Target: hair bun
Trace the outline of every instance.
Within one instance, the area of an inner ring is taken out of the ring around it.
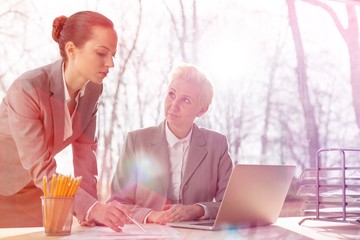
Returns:
[[[63,28],[64,25],[67,19],[67,17],[65,16],[60,16],[54,19],[52,27],[53,27],[52,32],[52,37],[57,43],[60,37],[60,33]]]

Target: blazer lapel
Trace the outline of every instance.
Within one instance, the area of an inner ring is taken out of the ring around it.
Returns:
[[[152,156],[156,156],[156,160],[158,164],[157,169],[153,169],[156,171],[159,171],[159,176],[163,176],[160,178],[163,183],[165,190],[166,194],[168,192],[170,180],[170,168],[169,155],[166,138],[165,133],[165,121],[162,122],[162,123],[158,125],[153,136],[148,136],[152,138],[147,148],[147,152]]]
[[[191,141],[189,147],[189,151],[187,160],[184,173],[182,184],[182,186],[187,183],[187,182],[191,177],[197,168],[204,159],[207,154],[207,151],[205,147],[206,146],[206,142],[204,137],[201,131],[196,124],[194,124],[192,136]]]
[[[53,122],[54,130],[53,128],[54,134],[54,148],[58,148],[58,147],[63,145],[64,127],[65,112],[64,106],[65,102],[64,89],[64,85],[62,77],[62,61],[60,60],[55,62],[52,67],[50,73],[50,91],[52,95],[50,97],[50,102]]]

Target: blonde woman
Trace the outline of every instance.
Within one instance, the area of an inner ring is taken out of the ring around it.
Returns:
[[[143,223],[152,223],[165,224],[169,222],[184,221],[202,218],[215,218],[227,184],[233,165],[228,150],[228,142],[224,135],[198,126],[194,121],[206,113],[211,103],[213,96],[213,88],[207,76],[196,66],[189,64],[183,64],[174,68],[170,76],[170,82],[165,99],[164,110],[165,120],[158,125],[130,132],[127,136],[112,182],[111,189],[112,193],[109,202],[120,202],[132,208],[135,219]]]

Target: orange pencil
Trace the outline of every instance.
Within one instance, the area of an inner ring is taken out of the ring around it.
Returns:
[[[51,181],[51,183],[50,196],[53,197],[55,193],[54,192],[56,176],[54,173]]]
[[[80,176],[81,177],[76,177],[75,184],[75,185],[70,196],[75,196],[78,188],[80,185],[82,177]]]
[[[43,176],[43,187],[44,197],[47,197],[47,177],[45,176]]]

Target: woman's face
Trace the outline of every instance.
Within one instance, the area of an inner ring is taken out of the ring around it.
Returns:
[[[86,81],[90,80],[91,81],[100,84],[107,75],[110,68],[114,67],[113,57],[115,56],[117,44],[117,37],[116,33],[113,29],[95,26],[92,33],[93,37],[88,41],[84,45],[82,48],[74,48],[74,54],[69,56],[69,62],[73,69],[75,69],[75,75],[82,78]]]
[[[167,95],[165,99],[165,115],[168,125],[170,129],[176,136],[176,131],[185,132],[190,130],[195,119],[200,116],[206,112],[207,108],[201,105],[199,99],[201,92],[199,87],[195,86],[188,82],[180,79],[175,79],[170,85],[168,89]]]

